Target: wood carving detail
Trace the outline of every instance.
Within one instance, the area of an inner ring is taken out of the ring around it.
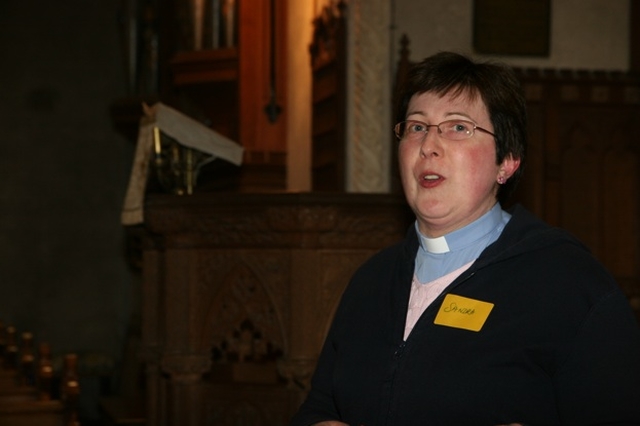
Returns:
[[[172,354],[170,355],[165,355],[162,359],[162,369],[173,376],[175,380],[197,381],[203,373],[207,371],[211,364],[211,360],[204,356],[188,354]]]
[[[148,208],[147,215],[148,226],[156,232],[165,234],[164,244],[168,247],[180,248],[206,246],[247,247],[311,247],[334,246],[371,248],[387,245],[397,241],[397,236],[405,233],[407,222],[406,207],[403,200],[394,197],[394,206],[395,214],[390,214],[389,204],[376,204],[375,195],[370,204],[355,204],[350,206],[314,204],[303,206],[288,204],[273,205],[263,208],[253,205],[246,209],[234,209],[232,214],[228,214],[229,210],[223,205],[204,209],[193,209],[187,210],[167,205],[155,210]],[[391,198],[386,198],[383,202],[388,203]]]
[[[213,362],[219,364],[248,363],[273,363],[283,354],[287,345],[285,328],[283,324],[287,323],[289,315],[286,303],[288,286],[284,275],[288,268],[286,258],[277,249],[274,254],[269,254],[238,250],[238,252],[225,254],[217,251],[204,252],[200,263],[201,285],[202,293],[208,302],[202,309],[202,344],[210,348]]]
[[[328,327],[343,290],[354,270],[375,251],[401,238],[408,226],[406,204],[402,197],[367,194],[296,195],[288,194],[211,194],[202,197],[195,194],[189,197],[151,197],[147,199],[144,254],[144,353],[147,360],[147,386],[159,399],[148,404],[152,424],[191,424],[272,426],[286,424],[305,394]],[[171,419],[164,423],[168,409],[173,410]]]

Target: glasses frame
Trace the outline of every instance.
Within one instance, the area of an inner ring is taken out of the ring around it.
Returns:
[[[394,132],[397,138],[401,140],[405,138],[399,134],[400,127],[404,124],[409,123],[418,123],[425,126],[426,130],[425,130],[423,138],[428,134],[430,127],[437,127],[439,136],[444,134],[440,128],[442,124],[450,122],[459,122],[468,123],[472,125],[472,130],[468,137],[459,140],[465,140],[470,138],[474,136],[476,130],[477,130],[490,135],[496,138],[495,134],[479,126],[473,122],[469,120],[457,119],[452,119],[450,120],[445,120],[438,124],[427,124],[421,121],[417,120],[408,120],[402,121],[398,123],[394,126]],[[442,135],[443,139],[457,141],[454,139],[450,139],[443,136]]]

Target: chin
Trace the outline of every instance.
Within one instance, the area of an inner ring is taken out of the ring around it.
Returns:
[[[446,212],[443,208],[443,206],[432,206],[430,207],[420,206],[417,208],[412,208],[417,217],[419,217],[423,223],[428,224],[436,224],[446,217]]]

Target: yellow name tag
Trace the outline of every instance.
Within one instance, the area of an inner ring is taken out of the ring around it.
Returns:
[[[435,324],[474,331],[478,331],[482,328],[494,305],[493,303],[486,302],[451,294],[447,294],[434,321]]]

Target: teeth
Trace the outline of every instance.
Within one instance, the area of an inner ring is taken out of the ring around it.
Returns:
[[[435,180],[439,179],[439,176],[437,175],[425,175],[423,179],[426,180]]]

